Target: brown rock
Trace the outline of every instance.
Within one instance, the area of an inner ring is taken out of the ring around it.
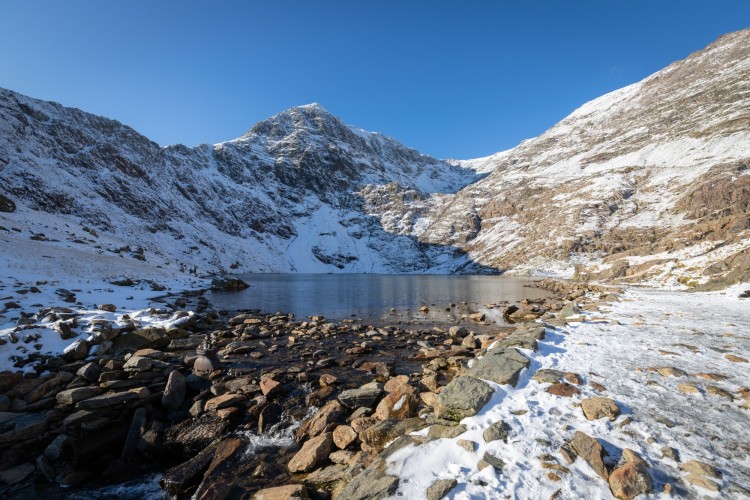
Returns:
[[[243,446],[243,442],[241,439],[234,437],[230,437],[222,440],[217,446],[211,462],[205,474],[205,478],[209,476],[219,467],[225,463]]]
[[[656,372],[657,372],[663,376],[681,377],[688,376],[686,372],[678,368],[674,367],[658,367],[660,368],[655,368]]]
[[[427,493],[427,500],[441,500],[451,490],[458,484],[456,479],[441,479],[436,481],[428,488]]]
[[[238,394],[223,394],[225,395],[218,396],[207,401],[204,408],[207,411],[214,411],[236,405],[237,404],[246,400],[246,396]]]
[[[304,500],[309,498],[307,486],[296,484],[294,485],[287,485],[264,489],[256,492],[252,498],[252,500]]]
[[[358,434],[351,426],[347,425],[339,425],[334,429],[333,434],[333,441],[336,446],[340,449],[345,449],[355,442],[357,438]]]
[[[465,439],[461,439],[456,442],[458,446],[459,446],[467,451],[472,452],[472,453],[475,451],[476,447],[476,442],[469,440]]]
[[[748,363],[748,359],[738,356],[730,354],[725,355],[725,357],[728,360],[732,362],[739,363]]]
[[[580,394],[580,390],[574,386],[568,383],[564,382],[556,382],[546,389],[546,392],[559,396],[564,397],[571,397],[575,395]]]
[[[602,458],[607,454],[601,444],[595,439],[577,430],[574,437],[569,443],[578,456],[584,459],[603,480],[608,481],[609,475]]]
[[[582,380],[581,380],[580,376],[575,373],[571,372],[566,372],[568,373],[565,373],[564,377],[566,381],[572,384],[578,385],[582,384]]]
[[[373,417],[369,417],[365,416],[366,417],[359,417],[352,420],[351,423],[352,428],[359,434],[366,429],[378,423],[378,419]]]
[[[264,396],[272,395],[280,391],[282,387],[281,383],[269,377],[261,378],[260,385],[261,391]]]
[[[707,393],[713,395],[725,398],[729,400],[734,400],[734,396],[729,392],[716,386],[708,385],[706,388]]]
[[[622,454],[622,456],[626,463],[642,464],[645,468],[648,466],[647,462],[634,451],[628,448],[624,448]]]
[[[582,409],[585,416],[588,420],[595,420],[601,418],[608,418],[612,421],[614,421],[620,413],[620,409],[614,401],[608,398],[600,397],[584,399],[581,404]]]
[[[346,413],[344,406],[337,400],[331,400],[324,405],[314,416],[307,420],[305,420],[297,431],[296,436],[297,441],[301,441],[306,437],[314,437],[326,432],[330,432]]]
[[[700,390],[694,385],[685,383],[678,384],[677,388],[680,392],[688,394],[699,394]]]
[[[319,384],[324,387],[329,386],[335,385],[338,381],[337,377],[331,374],[322,374],[319,379]]]
[[[291,460],[288,465],[289,472],[307,472],[322,464],[331,452],[333,445],[333,438],[331,432],[326,432],[305,442],[301,449]]]
[[[389,393],[394,391],[405,385],[409,385],[409,377],[406,375],[401,375],[390,378],[383,387],[384,390]]]
[[[697,474],[692,473],[687,475],[683,478],[687,483],[706,489],[713,492],[719,492],[720,488],[718,484],[702,476]]]
[[[613,471],[609,478],[609,483],[611,491],[616,498],[625,500],[629,500],[639,495],[650,493],[653,489],[653,482],[645,466],[635,463],[627,463]]]
[[[380,402],[376,408],[374,416],[380,420],[384,420],[392,418],[402,419],[411,417],[415,415],[417,407],[417,402],[416,389],[406,383],[398,385],[393,386],[391,391]]]
[[[707,477],[717,478],[721,478],[721,474],[719,470],[715,467],[709,464],[697,460],[693,460],[680,464],[680,469],[686,472],[696,474]]]

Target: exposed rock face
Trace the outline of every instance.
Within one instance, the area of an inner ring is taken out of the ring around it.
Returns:
[[[49,212],[61,227],[79,217],[99,234],[143,235],[137,246],[124,251],[131,259],[204,271],[361,272],[457,271],[544,267],[552,261],[574,268],[570,261],[605,260],[602,264],[579,269],[581,275],[630,280],[655,275],[696,285],[698,278],[708,277],[707,288],[750,278],[750,195],[750,119],[747,114],[750,96],[743,90],[750,75],[750,29],[723,36],[713,44],[635,84],[585,104],[547,132],[508,151],[475,160],[445,162],[422,155],[388,138],[345,125],[318,105],[298,106],[258,123],[239,139],[211,146],[162,148],[118,122],[0,89],[0,211],[14,217],[28,208]],[[169,219],[201,227],[202,239]],[[679,272],[667,265],[695,258]],[[108,248],[111,258],[123,254]]]

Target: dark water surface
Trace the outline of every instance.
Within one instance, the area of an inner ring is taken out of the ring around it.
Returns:
[[[238,276],[252,286],[242,292],[211,292],[207,297],[215,307],[228,310],[257,309],[267,313],[282,312],[293,313],[298,319],[313,315],[322,315],[329,319],[344,319],[354,316],[367,319],[384,318],[393,307],[400,312],[409,309],[416,312],[423,305],[440,307],[450,303],[466,302],[471,305],[496,304],[506,302],[517,302],[525,298],[533,299],[551,296],[548,291],[528,286],[535,279],[512,276],[418,275],[337,274],[255,274]]]

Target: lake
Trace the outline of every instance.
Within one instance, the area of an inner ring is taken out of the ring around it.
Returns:
[[[207,297],[216,308],[229,310],[258,309],[267,313],[281,312],[292,313],[299,319],[314,315],[321,315],[334,321],[354,317],[371,320],[391,317],[395,314],[409,317],[418,314],[422,305],[430,307],[430,315],[440,313],[441,319],[452,320],[449,314],[459,314],[494,304],[515,303],[525,298],[534,299],[549,297],[550,293],[544,290],[527,286],[536,279],[513,276],[419,275],[338,274],[255,274],[237,276],[252,286],[242,292],[211,292]],[[449,304],[457,304],[452,313],[446,310]]]

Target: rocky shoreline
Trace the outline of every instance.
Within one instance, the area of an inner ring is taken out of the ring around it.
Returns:
[[[118,483],[153,472],[160,472],[163,491],[175,498],[382,498],[396,493],[400,478],[389,472],[386,460],[402,449],[460,435],[467,430],[460,420],[477,414],[490,401],[497,386],[514,385],[530,367],[530,360],[518,349],[535,351],[546,335],[619,298],[618,290],[585,284],[545,281],[538,284],[554,293],[554,298],[504,306],[504,315],[516,325],[503,327],[486,323],[483,313],[466,314],[455,326],[409,329],[406,324],[367,326],[352,320],[333,323],[320,316],[297,322],[291,315],[215,311],[199,292],[164,297],[164,308],[150,312],[164,317],[169,326],[140,328],[136,318],[119,317],[117,322],[96,322],[92,343],[79,339],[59,357],[47,357],[39,373],[0,372],[0,491],[7,497],[54,496],[65,488]],[[621,459],[613,463],[598,440],[578,430],[543,463],[551,480],[561,480],[577,457],[587,462],[617,498],[629,498],[652,491],[653,482],[645,461],[632,450],[622,450]],[[563,398],[578,394],[585,383],[581,374],[537,368],[533,380],[549,385],[545,391]],[[616,401],[599,395],[581,400],[582,419],[616,419],[621,411]],[[29,325],[47,318],[65,336],[64,324],[75,320],[73,311],[46,308],[30,319]],[[684,463],[693,484],[716,485],[708,478],[720,473],[707,463]],[[508,440],[509,426],[498,420],[482,432],[484,441]],[[429,487],[426,498],[440,499],[457,485],[455,480],[440,479]],[[476,458],[476,467],[503,470],[503,457],[486,453]],[[459,445],[473,453],[478,443],[459,439]],[[604,393],[604,388],[591,381],[587,384]]]

